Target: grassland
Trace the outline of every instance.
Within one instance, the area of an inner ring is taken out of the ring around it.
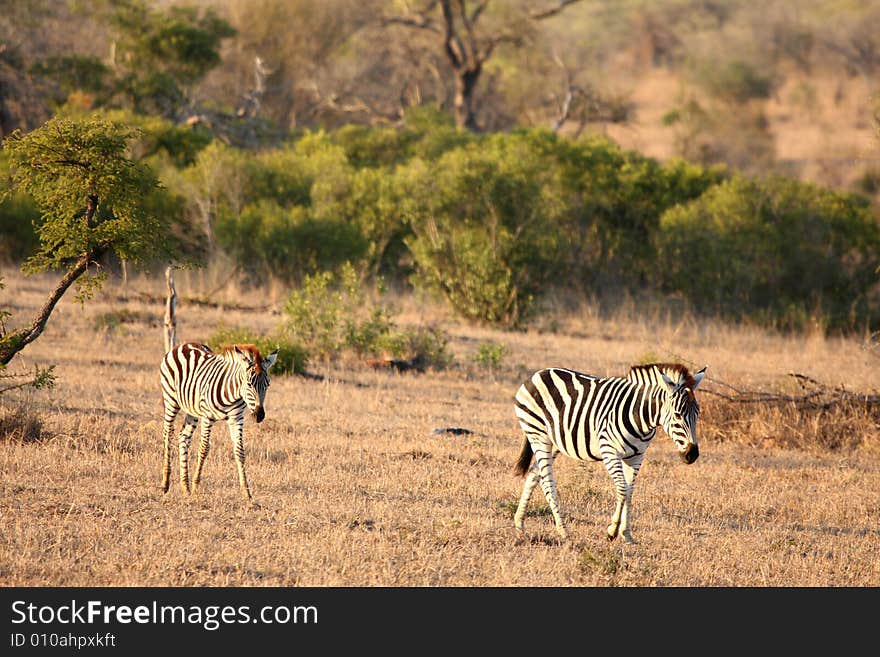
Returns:
[[[530,332],[506,333],[456,323],[439,307],[412,297],[399,299],[399,323],[437,323],[449,333],[456,365],[444,371],[420,374],[377,371],[349,362],[313,369],[324,379],[274,376],[267,398],[267,419],[260,425],[246,423],[247,470],[256,504],[241,502],[226,427],[217,426],[200,493],[186,498],[177,487],[161,494],[161,399],[156,371],[162,354],[162,281],[136,277],[125,288],[112,279],[94,301],[81,306],[70,297],[61,302],[42,337],[13,360],[14,372],[54,363],[58,382],[53,390],[0,394],[0,586],[695,586],[880,586],[880,442],[876,415],[853,407],[807,415],[789,407],[731,403],[716,394],[738,389],[797,392],[789,372],[799,372],[829,385],[876,394],[878,356],[867,337],[790,336],[622,307],[609,317],[599,317],[590,304],[574,304],[541,319]],[[614,504],[610,480],[601,465],[557,460],[560,498],[572,538],[559,545],[539,492],[533,498],[524,537],[513,530],[512,515],[522,482],[511,473],[522,440],[512,410],[512,394],[532,369],[559,364],[599,374],[621,374],[633,363],[656,358],[709,368],[701,393],[701,458],[691,466],[682,465],[662,431],[646,456],[634,497],[633,530],[639,544],[610,543],[602,536]],[[215,295],[225,308],[194,303],[214,287],[210,274],[184,271],[178,278],[179,340],[206,340],[221,325],[242,325],[266,332],[277,323],[281,290],[225,290]],[[36,312],[53,279],[25,277],[6,267],[2,304],[21,324]],[[490,369],[472,360],[480,345],[491,341],[507,348],[499,368]],[[472,434],[433,433],[448,425],[469,428]]]

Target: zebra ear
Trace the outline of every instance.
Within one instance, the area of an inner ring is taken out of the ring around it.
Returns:
[[[275,363],[277,359],[278,355],[278,350],[276,349],[275,351],[269,354],[263,358],[263,364],[266,370],[272,367]]]
[[[693,389],[695,390],[699,385],[703,379],[705,375],[707,367],[703,367],[702,369],[697,372],[693,376],[694,382]]]

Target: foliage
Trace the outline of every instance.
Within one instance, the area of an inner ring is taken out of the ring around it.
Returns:
[[[84,92],[92,95],[92,102],[100,105],[108,101],[112,91],[112,69],[97,57],[78,55],[73,55],[51,55],[37,62],[32,68],[32,73],[50,78],[56,81],[64,95],[60,102],[65,102],[71,94]]]
[[[367,246],[357,228],[343,220],[328,218],[319,220],[301,205],[285,209],[271,201],[263,200],[244,207],[237,217],[226,211],[221,213],[216,226],[216,242],[253,280],[265,280],[273,278],[290,283],[298,282],[308,275],[336,268],[344,262],[358,259],[365,253]]]
[[[417,362],[426,367],[430,367],[436,370],[446,369],[454,362],[454,358],[448,349],[449,336],[440,327],[422,326],[417,327],[397,328],[377,337],[376,348],[379,352],[388,354],[395,358],[403,359],[410,362]]]
[[[0,189],[4,190],[0,195],[0,255],[0,261],[17,262],[31,254],[38,243],[38,239],[35,230],[35,224],[39,221],[40,213],[32,198],[28,195],[12,187],[8,163],[9,158],[6,151],[0,151]]]
[[[695,201],[669,209],[661,218],[658,274],[666,290],[683,293],[700,311],[738,318],[747,317],[797,330],[817,321],[823,327],[853,329],[867,322],[873,327],[880,319],[880,301],[876,293],[878,264],[880,260],[880,229],[865,198],[779,178],[760,182],[737,177],[712,188]]]
[[[413,234],[406,242],[418,267],[415,279],[417,284],[439,292],[460,315],[469,319],[515,328],[527,320],[535,297],[559,270],[563,245],[561,232],[556,229],[563,210],[560,188],[553,169],[539,151],[532,147],[530,134],[509,136],[495,135],[446,153],[431,167],[417,160],[400,178],[408,198],[407,219]]]
[[[365,304],[359,280],[354,267],[349,263],[345,263],[335,272],[326,271],[306,276],[300,288],[292,290],[284,307],[283,334],[295,337],[302,342],[312,357],[328,360],[348,349],[355,351],[359,356],[376,353],[381,349],[378,345],[379,338],[387,334],[393,325],[390,307],[380,304],[370,307]]]
[[[479,344],[476,352],[473,357],[474,362],[478,365],[492,371],[497,370],[501,365],[504,358],[508,352],[508,348],[503,343],[492,341],[487,341]]]
[[[605,138],[588,138],[575,142],[548,142],[555,152],[570,208],[571,224],[567,227],[569,285],[588,291],[619,292],[621,288],[632,291],[651,285],[655,256],[653,242],[661,214],[667,208],[697,197],[724,177],[724,170],[707,168],[676,159],[663,164],[635,152],[625,151]]]
[[[440,369],[447,367],[453,360],[447,349],[448,337],[441,329],[430,327],[398,328],[392,317],[394,308],[381,300],[386,291],[380,282],[373,291],[371,304],[352,263],[345,263],[335,271],[322,272],[306,277],[300,287],[291,291],[283,311],[285,317],[278,334],[301,341],[310,356],[325,361],[340,357],[348,351],[360,359],[371,356],[389,356],[417,361],[424,365]]]
[[[19,189],[32,197],[42,215],[38,227],[39,243],[38,251],[25,262],[28,271],[38,271],[65,268],[70,260],[98,250],[111,249],[127,260],[137,262],[168,253],[164,240],[168,219],[145,212],[144,199],[162,193],[159,183],[150,169],[128,158],[128,142],[138,134],[121,125],[99,119],[73,120],[55,117],[39,129],[24,135],[17,130],[4,142],[13,170],[13,178]],[[90,203],[97,205],[95,217],[88,217],[83,213]]]
[[[141,114],[155,113],[172,119],[187,101],[187,88],[220,63],[220,48],[222,41],[235,35],[236,31],[211,8],[202,11],[192,6],[171,6],[164,12],[152,8],[143,0],[111,0],[110,22],[118,33],[116,63],[121,72],[115,83],[115,89],[126,98],[128,107]]]
[[[176,167],[181,168],[193,164],[196,160],[198,153],[212,141],[212,135],[204,129],[182,126],[162,117],[139,115],[127,110],[99,111],[94,116],[105,118],[109,121],[129,126],[138,130],[139,136],[132,144],[132,157],[137,160],[150,160],[159,156],[166,156]]]
[[[22,192],[30,195],[41,212],[38,250],[24,262],[23,270],[31,272],[63,269],[65,273],[30,326],[0,338],[0,363],[6,364],[28,344],[39,337],[57,303],[74,282],[79,286],[79,298],[82,302],[103,282],[98,259],[111,253],[133,263],[146,262],[161,255],[170,256],[174,249],[168,238],[168,217],[150,212],[161,205],[162,190],[150,167],[133,161],[128,155],[128,142],[136,133],[123,126],[99,119],[77,120],[55,117],[40,128],[25,135],[15,130],[5,142],[14,182]],[[91,274],[92,265],[98,267],[97,273]]]
[[[283,375],[288,374],[305,374],[308,361],[308,351],[300,344],[284,337],[277,332],[269,336],[257,335],[247,329],[239,327],[223,327],[210,336],[208,341],[209,345],[216,350],[235,344],[254,344],[259,350],[262,355],[266,355],[278,349],[278,355],[276,361],[271,370],[271,374]]]
[[[333,132],[330,137],[334,143],[343,147],[348,162],[357,168],[390,168],[405,163],[413,157],[435,160],[447,151],[474,141],[475,137],[471,133],[457,129],[451,117],[428,105],[411,107],[405,111],[401,127],[370,127],[361,125],[349,124]]]

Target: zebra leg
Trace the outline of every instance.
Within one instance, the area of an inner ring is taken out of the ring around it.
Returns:
[[[607,535],[609,540],[613,540],[618,536],[621,518],[623,511],[624,504],[628,494],[628,486],[623,471],[623,464],[621,458],[615,453],[603,454],[603,462],[614,483],[616,492],[616,507],[612,517],[612,521],[607,528]]]
[[[631,457],[622,460],[623,468],[623,472],[627,485],[627,495],[621,511],[619,530],[625,542],[630,543],[636,543],[629,529],[629,512],[631,507],[636,475],[637,475],[643,459],[644,454],[637,454]]]
[[[243,443],[243,429],[244,419],[242,415],[238,417],[231,417],[227,420],[230,431],[230,435],[233,445],[234,454],[236,462],[241,492],[246,499],[250,500],[252,497],[247,481],[245,471],[245,453]]]
[[[184,425],[178,437],[179,464],[180,474],[180,485],[183,492],[190,493],[190,488],[188,468],[188,453],[191,442],[191,438],[198,423],[198,418],[186,414]]]
[[[533,445],[535,465],[533,466],[539,474],[541,486],[554,519],[557,532],[564,541],[568,536],[559,508],[557,492],[553,469],[553,464],[556,454],[556,450],[545,446],[537,447]]]
[[[523,531],[527,504],[540,478],[536,465],[534,463],[528,471],[522,492],[516,512],[514,516],[514,521],[516,529]]]
[[[193,476],[192,486],[194,491],[199,487],[203,465],[208,454],[210,446],[210,437],[213,421],[204,417],[201,422],[200,431],[200,442],[198,455]]]
[[[170,447],[171,437],[174,431],[174,421],[180,409],[178,406],[169,404],[166,401],[163,422],[164,463],[163,464],[163,476],[162,487],[163,493],[167,493],[169,489],[171,469],[171,449]]]
[[[603,454],[603,462],[614,483],[616,492],[616,507],[610,524],[607,529],[608,540],[613,540],[622,532],[624,540],[631,543],[635,542],[628,528],[628,519],[635,476],[642,462],[643,454],[639,454],[624,460],[616,453]]]

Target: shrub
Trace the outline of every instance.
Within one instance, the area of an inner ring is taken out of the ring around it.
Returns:
[[[808,322],[818,321],[833,329],[854,328],[867,322],[875,328],[880,320],[880,301],[877,296],[877,267],[880,262],[880,229],[865,198],[780,178],[759,182],[738,177],[712,188],[692,203],[671,208],[662,216],[659,237],[660,266],[656,269],[667,291],[683,293],[697,308],[735,318],[750,317],[760,322],[795,329],[804,328]]]
[[[253,344],[259,349],[261,354],[266,355],[278,349],[278,357],[271,370],[271,374],[305,374],[308,361],[308,352],[302,345],[278,335],[268,337],[256,335],[243,328],[237,327],[223,327],[212,335],[208,340],[209,346],[216,350],[228,345],[239,344]]]
[[[652,285],[655,255],[653,242],[662,212],[671,206],[691,200],[725,177],[721,168],[710,169],[679,160],[662,163],[634,152],[624,150],[606,138],[590,137],[575,141],[544,136],[533,141],[547,159],[546,166],[554,170],[562,188],[562,209],[555,230],[562,232],[565,245],[563,269],[557,272],[557,282],[578,290],[617,294],[622,290],[635,291]]]
[[[296,336],[312,356],[328,361],[349,352],[360,358],[371,356],[389,356],[418,362],[422,365],[442,369],[453,361],[447,350],[448,338],[441,329],[426,327],[399,329],[392,318],[394,308],[380,301],[385,289],[380,283],[372,293],[376,299],[372,304],[365,302],[366,294],[352,265],[347,263],[334,272],[323,272],[306,277],[301,287],[292,291],[284,308],[285,319],[279,330],[281,335]]]
[[[261,200],[244,207],[240,213],[222,212],[217,221],[215,232],[217,244],[227,252],[244,272],[255,280],[277,279],[289,283],[295,283],[316,272],[335,269],[345,262],[362,259],[369,247],[356,226],[337,218],[316,218],[308,208],[300,206],[285,208],[270,200]]]
[[[403,329],[395,329],[380,337],[377,341],[376,345],[380,352],[386,352],[394,357],[420,363],[424,367],[428,367],[438,370],[447,369],[455,360],[448,350],[449,337],[442,329],[435,327],[414,327]]]
[[[431,167],[416,161],[398,175],[409,201],[407,217],[413,236],[406,240],[418,268],[414,280],[417,285],[439,292],[461,317],[494,325],[517,328],[528,319],[535,297],[554,277],[563,261],[565,236],[560,223],[563,206],[559,187],[552,168],[528,132],[513,136],[495,135],[446,153]]]
[[[294,336],[303,343],[311,356],[329,360],[339,355],[346,350],[353,350],[358,356],[381,353],[380,339],[389,333],[393,325],[390,308],[381,304],[369,308],[365,303],[361,286],[354,268],[350,263],[346,263],[335,272],[322,272],[306,276],[301,287],[292,291],[284,307],[285,320],[282,326],[284,334]],[[379,288],[377,292],[381,294],[383,290]]]
[[[469,132],[457,129],[451,116],[429,105],[409,107],[405,113],[402,127],[398,128],[347,125],[331,134],[332,141],[343,148],[349,163],[358,169],[383,167],[392,168],[415,158],[434,160],[446,152],[476,140]]]
[[[474,354],[473,359],[476,364],[491,371],[495,371],[500,367],[505,356],[508,352],[507,348],[504,344],[491,341],[478,344],[477,352]]]

